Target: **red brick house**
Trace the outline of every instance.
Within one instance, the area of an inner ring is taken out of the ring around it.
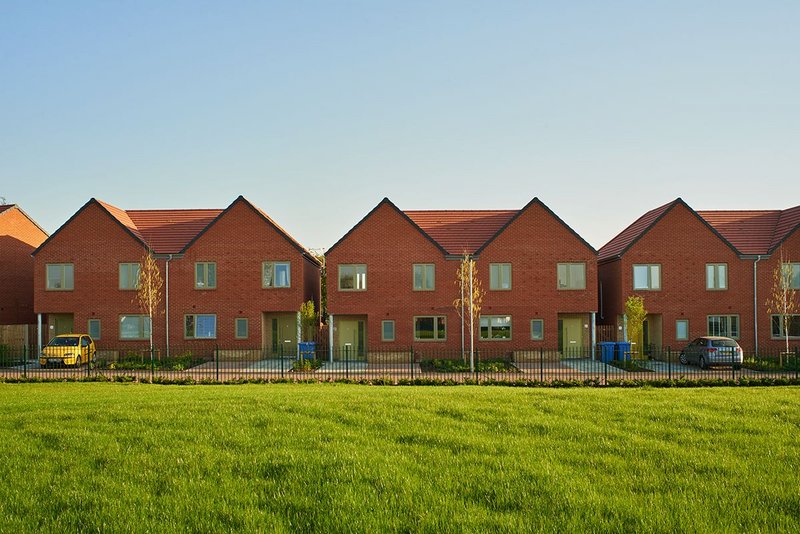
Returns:
[[[594,316],[597,304],[596,251],[536,197],[522,209],[490,211],[402,211],[386,198],[326,252],[330,345],[340,352],[347,350],[362,358],[370,352],[414,349],[416,354],[456,356],[461,346],[461,321],[453,304],[460,295],[460,287],[455,282],[459,262],[465,253],[475,256],[479,278],[486,292],[475,337],[478,350],[497,354],[535,348],[581,349],[594,346]]]
[[[311,300],[319,304],[319,261],[263,212],[241,196],[224,210],[123,210],[95,199],[89,201],[35,251],[35,311],[48,325],[50,335],[73,331],[88,332],[96,338],[100,347],[122,347],[139,344],[148,339],[151,327],[155,344],[161,347],[222,347],[228,349],[295,350],[299,332],[299,308],[304,301]],[[138,274],[142,258],[148,250],[157,259],[164,284],[160,312],[151,323],[135,303]]]
[[[35,324],[33,300],[34,265],[31,253],[48,238],[48,234],[38,224],[16,205],[0,205],[0,325]]]
[[[622,328],[625,302],[630,295],[643,296],[648,314],[641,343],[647,346],[680,348],[696,337],[709,334],[734,337],[747,349],[772,346],[771,321],[765,305],[774,266],[781,261],[776,253],[783,247],[793,257],[798,257],[800,238],[796,230],[800,221],[800,209],[763,212],[733,211],[695,211],[680,198],[647,212],[599,250],[600,306],[600,322]]]

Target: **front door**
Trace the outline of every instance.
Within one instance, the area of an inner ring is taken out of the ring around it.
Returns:
[[[560,331],[559,340],[560,350],[563,356],[579,357],[583,356],[583,343],[582,339],[583,331],[583,320],[579,317],[563,317],[559,319]]]
[[[58,335],[74,333],[74,314],[49,314],[48,317],[50,339]]]
[[[296,354],[297,340],[297,319],[296,314],[265,314],[263,322],[264,341],[264,345],[267,351],[271,352],[272,356],[292,356]]]
[[[360,358],[365,355],[365,320],[339,319],[337,325],[338,341],[337,346],[340,359],[346,359],[351,360]]]

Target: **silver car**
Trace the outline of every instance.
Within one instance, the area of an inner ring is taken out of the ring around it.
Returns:
[[[731,366],[735,369],[740,369],[743,361],[743,351],[736,341],[728,337],[710,336],[704,336],[694,340],[681,351],[680,356],[680,362],[685,365],[690,364],[696,364],[703,369],[712,366],[726,365]]]

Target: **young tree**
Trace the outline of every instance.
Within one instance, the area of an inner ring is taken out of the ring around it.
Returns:
[[[301,304],[300,313],[301,317],[302,335],[303,341],[315,341],[319,323],[313,300],[309,300]]]
[[[776,314],[785,339],[785,353],[789,354],[789,338],[792,316],[800,311],[800,305],[798,301],[798,290],[793,287],[793,265],[788,258],[784,259],[783,249],[781,248],[780,262],[773,271],[773,283],[770,295],[766,302],[768,314]],[[783,365],[783,352],[779,357],[781,368]]]
[[[163,282],[158,264],[155,259],[149,251],[145,251],[141,261],[139,273],[136,297],[136,301],[141,311],[149,317],[150,325],[150,334],[149,339],[150,345],[151,363],[154,357],[153,328],[153,317],[161,312],[160,306],[162,295]]]
[[[643,330],[643,324],[647,315],[647,311],[644,304],[644,299],[639,296],[629,296],[625,303],[625,315],[627,318],[627,328],[628,340],[632,342],[641,345],[641,337]]]
[[[485,292],[477,275],[477,265],[470,255],[465,253],[456,273],[455,284],[459,287],[460,297],[454,300],[454,307],[461,320],[462,332],[462,357],[464,357],[464,327],[466,322],[469,333],[469,350],[470,370],[474,373],[474,328],[476,320],[479,320],[482,303]]]

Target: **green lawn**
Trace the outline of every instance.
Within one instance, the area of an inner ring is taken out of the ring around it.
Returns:
[[[47,384],[0,384],[0,532],[155,531],[485,532],[490,531],[800,531],[800,388],[626,389],[519,389],[504,387],[378,387],[332,384],[220,386],[165,386],[138,384],[51,383]]]

